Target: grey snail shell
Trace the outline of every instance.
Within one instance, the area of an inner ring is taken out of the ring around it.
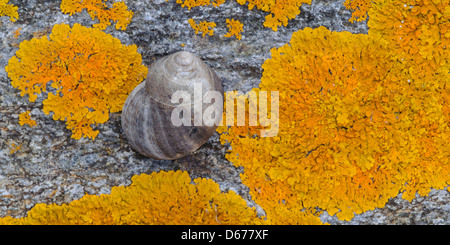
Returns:
[[[202,92],[200,99],[209,91],[216,91],[223,95],[223,87],[220,79],[200,58],[190,52],[180,51],[159,59],[150,67],[146,80],[137,86],[129,95],[123,107],[122,114],[122,128],[129,143],[134,150],[145,156],[157,159],[177,159],[193,152],[205,143],[215,133],[218,123],[211,126],[194,124],[175,126],[171,120],[172,112],[177,105],[171,102],[172,95],[177,91],[185,91],[192,95],[194,94],[194,84],[201,84]],[[204,101],[193,98],[191,104],[181,104],[181,106],[191,107]],[[223,108],[223,100],[221,104],[217,104],[221,112]],[[191,123],[193,122],[195,113],[192,113]],[[221,115],[215,119],[221,121]]]

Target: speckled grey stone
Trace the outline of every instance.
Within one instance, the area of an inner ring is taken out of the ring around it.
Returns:
[[[37,0],[22,1],[10,0],[10,3],[19,7],[19,21],[12,23],[7,16],[0,18],[0,216],[23,217],[36,203],[65,203],[81,198],[85,193],[97,195],[110,193],[112,186],[128,186],[133,175],[163,170],[186,170],[192,178],[202,177],[214,179],[223,191],[233,190],[247,200],[249,206],[255,206],[259,214],[264,214],[263,210],[252,202],[247,187],[242,184],[239,175],[244,170],[234,166],[224,158],[229,146],[220,144],[217,133],[196,152],[183,158],[171,161],[146,158],[132,150],[124,137],[120,124],[121,113],[111,114],[109,121],[95,128],[101,132],[95,140],[84,139],[74,140],[62,121],[55,121],[42,111],[44,96],[40,96],[35,103],[30,103],[26,97],[22,98],[18,90],[13,88],[4,68],[17,50],[20,42],[31,39],[36,32],[49,34],[53,25],[63,23],[90,26],[94,23],[86,11],[72,16],[62,14],[59,6],[60,0],[41,1]],[[238,90],[245,92],[259,85],[262,74],[261,64],[270,57],[270,49],[282,46],[289,41],[293,32],[303,28],[324,26],[334,31],[348,31],[354,33],[367,33],[367,22],[349,23],[351,13],[342,5],[343,1],[313,0],[311,5],[305,4],[301,7],[302,12],[285,27],[280,27],[277,33],[262,26],[266,13],[255,9],[251,11],[231,0],[217,8],[209,7],[194,8],[190,11],[171,0],[138,0],[125,2],[134,13],[134,19],[125,31],[118,31],[112,25],[104,31],[120,39],[126,45],[136,44],[145,64],[149,66],[158,58],[180,50],[186,50],[196,54],[215,71],[223,81],[225,91]],[[324,223],[336,224],[449,224],[449,195],[447,190],[432,190],[428,196],[409,202],[401,199],[401,195],[391,199],[384,208],[372,210],[356,216],[348,223],[323,213],[320,217]],[[187,20],[191,18],[197,21],[213,21],[217,24],[214,37],[195,35]],[[222,37],[227,33],[226,18],[235,18],[245,24],[241,40]],[[18,114],[27,110],[31,111],[32,118],[39,123],[35,128],[18,125]],[[10,154],[11,144],[22,145],[17,152]],[[15,40],[13,32],[22,27],[20,36]]]

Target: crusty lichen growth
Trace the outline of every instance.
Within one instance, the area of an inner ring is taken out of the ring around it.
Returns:
[[[430,188],[445,188],[445,182],[449,183],[448,163],[448,145],[449,135],[448,127],[450,120],[450,53],[448,49],[450,45],[450,2],[446,0],[404,0],[400,1],[386,0],[377,0],[372,3],[369,13],[369,35],[376,36],[387,40],[395,58],[396,67],[395,74],[397,81],[407,81],[407,85],[415,94],[415,103],[409,103],[405,105],[410,107],[415,112],[415,116],[411,118],[411,122],[420,132],[421,137],[417,139],[419,157],[415,167],[418,172],[416,178],[409,182],[403,197],[410,200],[414,197],[416,192],[421,195],[426,195]]]
[[[55,204],[38,204],[29,211],[27,217],[17,219],[9,217],[0,218],[0,224],[31,225],[131,225],[137,224],[158,225],[196,225],[200,224],[207,225],[219,224],[223,225],[250,224],[260,224],[264,221],[257,217],[255,210],[248,207],[244,199],[232,191],[225,193],[220,191],[219,185],[210,179],[199,178],[192,181],[187,172],[177,171],[170,171],[141,175],[132,177],[132,184],[127,187],[113,187],[109,195],[103,194],[99,196],[95,195],[87,195],[80,199],[60,206]]]
[[[37,125],[35,120],[31,119],[30,112],[31,111],[25,111],[19,115],[19,123],[22,127],[23,126],[26,124],[32,127],[36,126]]]
[[[42,92],[47,92],[47,83],[51,86],[52,90],[43,102],[43,110],[46,114],[53,113],[53,119],[66,121],[67,129],[72,130],[72,138],[79,139],[83,137],[95,138],[99,132],[93,130],[92,125],[104,123],[109,119],[109,113],[120,112],[129,92],[144,79],[147,73],[147,68],[141,64],[142,59],[135,45],[127,46],[121,44],[120,40],[95,28],[89,28],[76,24],[72,28],[65,24],[54,25],[52,32],[49,37],[35,38],[21,43],[17,52],[10,60],[5,69],[11,79],[11,84],[20,90],[22,96],[28,95],[30,102],[34,102]]]
[[[17,39],[21,34],[21,32],[22,28],[20,28],[16,29],[13,33],[14,33],[14,39]]]
[[[285,26],[288,24],[288,20],[295,18],[296,16],[300,14],[300,8],[303,3],[311,4],[311,0],[236,0],[239,4],[244,5],[248,3],[248,7],[251,11],[255,6],[260,10],[270,13],[265,18],[264,26],[272,29],[276,32],[278,27],[282,25]],[[189,10],[194,7],[212,5],[216,7],[220,6],[226,0],[177,0],[176,2],[183,7],[187,7]]]
[[[19,17],[18,11],[18,7],[11,4],[8,4],[9,0],[0,0],[0,17],[3,16],[8,16],[12,22],[15,22]]]
[[[194,7],[205,6],[212,5],[215,7],[217,7],[226,2],[224,1],[226,0],[176,0],[176,3],[180,4],[182,7],[186,7],[190,10]],[[169,0],[165,0],[167,1]]]
[[[227,26],[228,30],[228,33],[223,36],[226,37],[230,37],[234,36],[239,40],[241,40],[241,33],[243,30],[243,25],[240,21],[232,19],[226,19]]]
[[[261,138],[257,136],[261,127],[233,126],[227,129],[219,128],[222,141],[230,142],[232,150],[226,157],[237,166],[244,166],[243,182],[250,188],[252,197],[266,212],[269,220],[294,219],[292,212],[304,209],[309,210],[318,207],[343,220],[350,220],[354,215],[385,205],[388,199],[403,191],[403,199],[411,200],[416,194],[427,195],[431,188],[445,188],[450,182],[450,169],[448,140],[450,139],[449,94],[448,53],[443,53],[437,67],[430,66],[428,76],[422,75],[423,70],[405,70],[406,63],[412,65],[424,58],[408,56],[409,62],[397,62],[401,58],[396,47],[378,35],[356,35],[345,32],[332,32],[323,27],[315,29],[306,28],[293,34],[290,43],[280,48],[272,50],[272,57],[262,65],[264,70],[260,86],[256,91],[280,91],[279,128],[277,137]],[[419,49],[428,42],[417,43]],[[444,73],[438,72],[445,66]]]
[[[22,144],[18,145],[17,145],[14,143],[12,143],[10,147],[10,154],[13,154],[20,150],[22,146]]]
[[[290,43],[271,51],[272,57],[263,64],[264,71],[260,86],[252,91],[278,91],[280,96],[279,131],[277,137],[260,137],[261,126],[244,126],[218,127],[222,143],[229,142],[232,149],[226,157],[237,166],[243,166],[242,182],[249,187],[252,198],[265,212],[263,219],[256,217],[254,210],[247,208],[245,201],[233,192],[222,193],[214,181],[202,179],[191,180],[185,172],[163,172],[132,177],[133,183],[130,187],[114,187],[110,195],[93,196],[88,195],[77,201],[60,206],[39,204],[30,211],[28,217],[20,219],[6,218],[0,219],[0,224],[237,224],[320,224],[315,209],[319,208],[343,220],[349,220],[356,214],[385,205],[388,200],[401,192],[404,199],[411,200],[417,195],[427,195],[431,188],[444,189],[450,184],[449,142],[450,138],[450,54],[448,50],[450,38],[450,8],[447,0],[374,0],[369,9],[369,35],[330,31],[322,26],[316,29],[307,28],[293,33]],[[30,83],[29,90],[37,89]]]
[[[369,35],[379,35],[391,44],[398,56],[398,62],[402,63],[402,73],[409,76],[404,76],[405,79],[409,79],[417,82],[421,81],[440,89],[445,88],[445,81],[449,81],[448,76],[450,68],[450,57],[449,53],[450,41],[450,0],[404,0],[400,1],[386,0],[378,0],[373,2],[372,6],[369,12]],[[440,73],[439,79],[436,79],[436,73]]]
[[[107,6],[108,0],[62,0],[61,5],[61,9],[63,13],[71,15],[75,13],[81,13],[85,8],[93,20],[97,18],[100,21],[92,26],[102,30],[106,29],[110,24],[111,26],[111,21],[116,22],[115,28],[119,30],[125,30],[130,22],[133,16],[133,12],[129,10],[125,2],[114,2],[111,9]]]
[[[356,21],[363,21],[367,19],[367,15],[368,11],[371,6],[372,2],[372,0],[347,0],[342,4],[348,9],[352,11],[352,16],[349,20],[352,24]]]
[[[195,34],[197,34],[201,33],[203,38],[207,34],[210,36],[214,35],[214,29],[216,26],[217,25],[213,22],[200,21],[198,24],[193,19],[189,19],[188,22],[194,30],[195,32]]]
[[[239,4],[244,5],[248,2],[248,7],[251,11],[256,5],[257,9],[270,13],[265,18],[265,22],[262,24],[266,27],[272,28],[276,32],[277,28],[282,25],[285,26],[288,24],[288,20],[295,18],[296,16],[300,14],[300,8],[303,3],[311,4],[311,0],[236,0]]]

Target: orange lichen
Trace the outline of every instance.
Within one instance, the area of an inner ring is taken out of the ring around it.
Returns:
[[[27,217],[16,219],[10,217],[0,218],[0,224],[31,225],[85,225],[89,224],[102,225],[132,225],[136,224],[159,225],[194,225],[199,224],[208,225],[219,224],[226,225],[241,224],[260,224],[264,221],[257,217],[255,210],[248,207],[244,199],[232,191],[225,193],[221,192],[218,184],[210,179],[196,179],[192,182],[187,172],[175,171],[154,173],[148,175],[132,176],[132,184],[127,187],[113,187],[109,195],[103,194],[99,196],[93,195],[87,195],[80,199],[60,206],[55,204],[38,204],[29,211]]]
[[[176,0],[176,3],[181,4],[182,7],[186,7],[190,10],[194,7],[205,6],[212,5],[215,7],[217,7],[226,2],[224,1],[226,0]],[[167,1],[169,0],[165,0]]]
[[[211,4],[215,7],[217,7],[226,2],[224,1],[226,0],[211,0]]]
[[[240,21],[232,19],[226,19],[226,21],[228,29],[228,33],[223,36],[226,37],[230,37],[234,36],[239,40],[241,40],[241,33],[243,29],[243,25]]]
[[[13,154],[21,149],[22,145],[22,144],[17,146],[17,145],[14,144],[16,143],[12,143],[11,147],[10,148],[10,154]]]
[[[418,116],[414,117],[411,123],[421,130],[421,137],[417,138],[417,143],[420,147],[418,153],[421,156],[414,166],[417,172],[415,177],[410,181],[405,189],[404,198],[410,200],[414,197],[416,192],[421,195],[426,195],[430,188],[443,188],[448,177],[448,156],[448,150],[447,143],[449,138],[448,133],[448,124],[450,120],[450,91],[449,87],[450,75],[450,54],[447,50],[450,46],[450,6],[448,0],[404,0],[400,1],[384,0],[373,1],[369,14],[369,35],[378,36],[388,41],[394,53],[397,66],[395,71],[396,81],[408,81],[408,85],[416,94],[416,98],[422,104],[407,104]],[[434,171],[443,171],[438,173]]]
[[[352,10],[352,17],[348,20],[353,23],[355,22],[353,21],[362,21],[366,20],[368,11],[371,6],[372,2],[372,0],[346,0],[343,4],[347,9]]]
[[[196,34],[202,33],[202,37],[203,37],[207,34],[211,36],[214,34],[214,29],[216,25],[214,22],[210,22],[202,21],[198,24],[192,19],[189,19],[188,21],[191,26],[195,31],[195,35]]]
[[[21,35],[20,30],[21,32],[22,28],[17,28],[19,29],[15,29],[17,30],[13,32],[14,34],[14,39],[17,39],[19,35],[20,36]]]
[[[19,124],[22,126],[26,124],[32,127],[36,126],[37,125],[35,120],[32,120],[30,115],[30,111],[28,111],[21,113],[19,116]]]
[[[271,13],[265,17],[265,22],[262,24],[266,27],[272,28],[275,32],[280,25],[286,26],[288,24],[288,20],[295,18],[296,16],[300,14],[300,8],[303,3],[311,4],[311,0],[236,0],[239,4],[244,5],[248,2],[248,7],[251,11],[256,5],[257,9],[265,11]]]
[[[8,16],[12,22],[14,22],[19,18],[18,11],[18,7],[11,4],[8,4],[9,0],[0,0],[0,17],[3,16]]]
[[[128,8],[125,2],[117,2],[113,3],[112,8],[108,8],[107,4],[108,0],[62,0],[61,5],[61,9],[63,13],[71,15],[75,13],[79,13],[83,10],[86,9],[93,21],[96,17],[100,23],[95,24],[92,26],[102,30],[106,29],[111,23],[111,19],[113,22],[117,22],[115,28],[118,29],[125,30],[130,22],[133,16],[133,12],[128,10]]]
[[[450,150],[447,143],[450,138],[448,107],[449,90],[445,80],[423,80],[420,87],[408,82],[400,71],[403,64],[397,62],[397,56],[387,41],[376,35],[356,35],[346,32],[332,32],[323,27],[315,29],[306,28],[293,34],[290,43],[278,49],[272,49],[272,57],[263,64],[264,73],[258,91],[280,91],[280,128],[277,136],[270,138],[258,137],[258,127],[232,126],[221,135],[222,139],[230,143],[232,150],[226,157],[237,166],[244,166],[243,183],[249,186],[252,197],[266,211],[268,219],[277,220],[292,219],[294,211],[311,210],[318,207],[343,220],[349,220],[356,214],[378,207],[383,207],[389,198],[403,191],[403,198],[410,200],[415,194],[426,195],[431,188],[443,188],[450,183],[450,166],[448,157]],[[274,212],[285,206],[289,212]]]
[[[147,68],[141,64],[142,59],[135,45],[127,46],[121,44],[120,40],[97,29],[89,28],[76,24],[72,28],[67,24],[54,25],[50,38],[45,37],[22,42],[18,51],[10,60],[6,70],[13,86],[21,91],[21,96],[28,95],[30,102],[34,102],[41,93],[47,91],[47,82],[51,86],[52,90],[43,102],[43,111],[47,114],[53,111],[53,120],[66,120],[67,128],[72,131],[72,138],[79,139],[83,137],[95,138],[99,132],[93,130],[91,126],[106,122],[109,118],[109,114],[120,111],[128,95],[134,87],[144,79],[147,73]]]
[[[235,166],[243,167],[242,181],[249,188],[252,198],[265,212],[263,219],[256,217],[254,210],[249,209],[244,200],[233,192],[222,193],[214,181],[202,179],[191,180],[185,172],[163,172],[132,177],[133,183],[130,187],[114,187],[110,195],[88,196],[63,206],[38,204],[23,219],[1,218],[0,224],[319,224],[317,207],[343,220],[350,220],[354,215],[385,205],[389,198],[395,197],[400,192],[405,200],[410,200],[417,195],[427,195],[431,188],[444,189],[450,184],[449,140],[450,136],[450,79],[449,26],[450,8],[447,0],[374,0],[369,9],[369,35],[332,32],[323,27],[315,29],[307,28],[293,33],[290,43],[271,51],[272,57],[263,64],[264,71],[259,88],[252,89],[254,93],[278,91],[280,96],[279,131],[276,137],[260,137],[261,123],[254,126],[248,126],[252,115],[246,115],[245,126],[218,127],[222,143],[228,142],[232,149],[226,156]],[[40,91],[42,83],[27,84],[28,95]],[[264,1],[250,1],[249,8],[260,5]],[[46,67],[33,69],[33,75]],[[246,97],[238,95],[226,99],[232,99]],[[247,102],[246,109],[253,106]]]
[[[373,5],[370,11],[369,30],[369,35],[379,35],[383,38],[389,41],[397,54],[399,62],[403,64],[399,73],[405,74],[404,79],[410,79],[413,83],[429,81],[435,85],[428,84],[431,86],[437,86],[444,88],[443,81],[449,81],[448,76],[448,72],[450,68],[450,57],[449,53],[450,41],[450,4],[448,0],[437,0],[433,1],[425,0],[404,0],[400,1],[386,0],[373,1]],[[440,74],[439,82],[434,82],[436,73]]]

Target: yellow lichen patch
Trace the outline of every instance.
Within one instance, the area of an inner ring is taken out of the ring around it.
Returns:
[[[311,0],[236,0],[239,4],[244,5],[248,2],[248,7],[251,11],[255,6],[260,10],[270,13],[270,14],[266,16],[263,26],[271,28],[275,31],[277,31],[277,28],[282,25],[286,26],[288,24],[288,20],[295,18],[296,16],[300,14],[300,8],[303,3],[311,4]]]
[[[10,148],[10,154],[13,154],[21,149],[22,145],[22,144],[17,146],[17,145],[14,144],[16,143],[12,143],[11,147]]]
[[[243,224],[262,224],[263,220],[257,217],[255,211],[247,206],[245,200],[232,191],[225,193],[221,192],[218,184],[210,179],[196,179],[192,182],[187,172],[175,171],[154,173],[148,175],[132,176],[132,184],[127,187],[113,187],[110,195],[87,195],[80,199],[60,206],[55,204],[38,204],[29,211],[27,217],[16,219],[10,217],[0,218],[0,224],[53,225],[85,225],[90,224],[101,225],[133,225],[137,224],[160,225],[191,225],[202,224],[207,225],[220,224],[224,225]]]
[[[67,129],[72,130],[72,138],[79,139],[83,137],[95,138],[99,132],[92,129],[92,125],[104,123],[109,119],[109,113],[119,112],[131,90],[143,80],[147,73],[147,68],[141,64],[142,59],[135,45],[127,46],[121,44],[120,40],[97,29],[84,27],[78,24],[71,27],[65,24],[55,25],[49,37],[36,38],[21,43],[19,49],[11,59],[5,69],[11,79],[11,84],[20,90],[22,96],[28,95],[30,102],[34,102],[42,92],[47,92],[47,82],[51,87],[51,91],[43,102],[43,110],[46,114],[53,113],[53,119],[66,121]]]
[[[279,132],[276,137],[259,137],[257,133],[260,127],[239,126],[221,127],[221,139],[230,143],[232,150],[226,157],[237,166],[244,166],[243,183],[249,187],[253,198],[267,212],[267,219],[274,223],[302,223],[291,219],[296,216],[292,213],[319,208],[343,220],[348,220],[357,214],[385,205],[388,199],[403,191],[403,198],[410,200],[415,194],[426,195],[431,188],[443,188],[450,183],[450,166],[448,157],[450,150],[447,143],[450,138],[448,107],[444,102],[449,95],[448,85],[438,90],[432,86],[412,86],[399,71],[402,64],[397,63],[397,56],[387,41],[378,36],[332,32],[323,27],[315,29],[308,28],[294,33],[289,44],[271,51],[272,57],[263,64],[264,71],[258,91],[278,91],[280,95]]]
[[[115,2],[112,4],[112,8],[108,8],[107,4],[108,0],[62,0],[61,5],[61,9],[63,13],[71,15],[75,13],[80,13],[85,8],[93,20],[97,18],[100,22],[92,26],[102,30],[106,29],[107,26],[111,25],[111,20],[116,23],[115,29],[125,30],[130,22],[133,16],[133,12],[128,10],[128,8],[125,2]]]
[[[450,59],[449,49],[450,45],[450,2],[447,0],[437,0],[433,1],[425,0],[403,0],[399,1],[389,0],[379,0],[373,2],[371,10],[369,11],[370,19],[368,23],[369,27],[369,35],[379,35],[383,38],[389,41],[397,55],[399,63],[403,64],[398,73],[403,75],[403,79],[410,79],[412,83],[416,84],[420,87],[422,82],[427,82],[426,86],[432,86],[444,88],[443,82],[449,81]],[[437,81],[436,77],[436,72],[441,76]]]
[[[450,45],[450,2],[446,0],[403,0],[399,1],[385,0],[373,1],[369,14],[369,35],[378,36],[388,41],[393,53],[397,65],[395,75],[397,81],[407,81],[408,86],[416,93],[416,98],[421,104],[406,103],[415,113],[415,117],[409,116],[411,122],[422,134],[416,139],[419,147],[420,162],[413,162],[417,172],[413,179],[409,181],[405,187],[403,197],[409,200],[415,197],[416,192],[421,195],[426,195],[430,188],[444,188],[448,179],[448,157],[442,157],[448,154],[448,125],[450,121],[450,91],[449,87],[450,77],[450,53],[448,49]]]
[[[368,11],[371,6],[372,0],[347,0],[342,4],[348,9],[352,10],[352,17],[348,20],[353,23],[355,21],[362,21],[366,20]]]
[[[215,7],[217,7],[226,2],[224,1],[226,0],[211,0],[211,4]]]
[[[16,39],[21,35],[20,30],[21,32],[22,28],[17,28],[19,29],[15,29],[17,30],[13,32],[14,34],[14,39]]]
[[[248,185],[250,188],[250,193],[254,201],[263,208],[266,215],[263,217],[267,223],[264,224],[279,225],[319,225],[323,224],[317,216],[319,214],[312,209],[307,208],[303,209],[302,205],[298,202],[297,197],[286,180],[279,180],[273,181],[267,176],[263,177],[259,173],[247,171],[241,176],[244,184]]]
[[[37,125],[35,120],[31,119],[30,112],[31,111],[27,111],[22,113],[19,115],[19,124],[22,126],[26,124],[32,127],[36,126]]]
[[[232,19],[226,19],[226,21],[228,29],[228,33],[223,36],[226,37],[230,37],[234,36],[239,40],[241,40],[241,33],[243,29],[243,25],[240,21]]]
[[[203,37],[207,34],[211,36],[214,34],[214,29],[216,25],[214,22],[210,22],[202,21],[198,24],[192,19],[189,19],[188,21],[191,26],[195,31],[195,35],[196,34],[202,33],[202,37]]]
[[[176,3],[181,4],[182,7],[186,7],[190,10],[194,7],[205,6],[212,5],[215,7],[217,7],[226,2],[224,1],[226,0],[176,0]],[[169,0],[165,0],[167,1]]]
[[[9,0],[0,0],[0,17],[3,16],[8,16],[12,22],[14,22],[19,18],[18,11],[18,7],[11,4],[8,4]]]

